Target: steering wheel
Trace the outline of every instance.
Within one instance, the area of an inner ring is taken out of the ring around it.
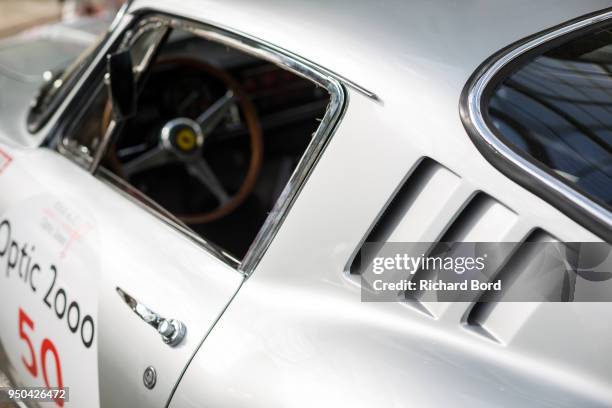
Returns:
[[[225,72],[199,60],[191,58],[168,58],[157,61],[154,68],[167,65],[178,66],[187,66],[206,73],[220,81],[227,88],[227,92],[213,103],[195,119],[184,117],[175,118],[166,122],[159,133],[159,140],[155,147],[125,163],[121,163],[117,158],[114,145],[109,153],[109,164],[121,177],[129,179],[133,175],[157,167],[175,163],[184,165],[189,174],[200,182],[217,200],[219,206],[207,212],[175,215],[186,224],[202,224],[219,219],[229,214],[241,205],[254,188],[261,166],[263,154],[263,139],[261,126],[255,107],[242,87],[232,76]],[[238,105],[242,112],[249,134],[250,159],[248,169],[245,177],[236,193],[230,196],[203,156],[206,139],[222,121],[233,105]],[[112,105],[108,99],[103,117],[103,130],[108,126]]]

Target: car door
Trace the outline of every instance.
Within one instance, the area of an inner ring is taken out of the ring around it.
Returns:
[[[55,398],[55,407],[164,406],[188,362],[243,281],[243,275],[206,248],[206,244],[183,234],[58,152],[47,149],[28,150],[0,145],[0,338],[0,367],[16,385],[67,389],[68,399]],[[184,338],[174,346],[164,342],[147,310],[157,313],[162,318],[179,320],[187,330]]]

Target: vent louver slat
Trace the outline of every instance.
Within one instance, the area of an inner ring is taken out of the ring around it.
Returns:
[[[382,244],[395,241],[414,242],[421,241],[426,242],[436,240],[445,228],[445,219],[452,216],[454,209],[449,210],[448,203],[460,188],[460,178],[453,173],[436,162],[428,158],[423,158],[388,201],[385,207],[372,225],[369,232],[364,240],[366,242]],[[371,260],[360,259],[359,253],[362,248],[358,248],[348,270],[351,275],[359,275],[362,271],[362,265],[367,265]],[[376,255],[374,250],[372,256]]]
[[[542,301],[546,298],[562,302],[569,301],[568,293],[565,289],[567,283],[562,275],[542,273],[546,269],[543,265],[542,250],[537,244],[548,243],[561,246],[565,245],[541,229],[537,229],[528,235],[522,243],[518,243],[514,251],[493,279],[500,279],[503,283],[501,292],[488,291],[483,293],[467,314],[465,320],[467,327],[477,332],[500,342],[506,342],[514,336],[522,326],[537,303],[533,302],[513,302],[513,300],[520,300],[530,295],[524,292],[529,290],[542,295]]]

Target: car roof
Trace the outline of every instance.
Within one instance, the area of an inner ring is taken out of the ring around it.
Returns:
[[[444,95],[450,90],[455,99],[473,71],[490,55],[512,43],[533,34],[577,17],[612,6],[612,1],[594,0],[511,0],[495,1],[473,0],[390,0],[382,1],[346,0],[256,0],[134,0],[132,9],[151,8],[243,32],[290,51],[333,71],[380,96],[384,101],[386,92],[398,92],[398,84],[424,81]],[[411,89],[407,87],[400,90],[408,93]]]

